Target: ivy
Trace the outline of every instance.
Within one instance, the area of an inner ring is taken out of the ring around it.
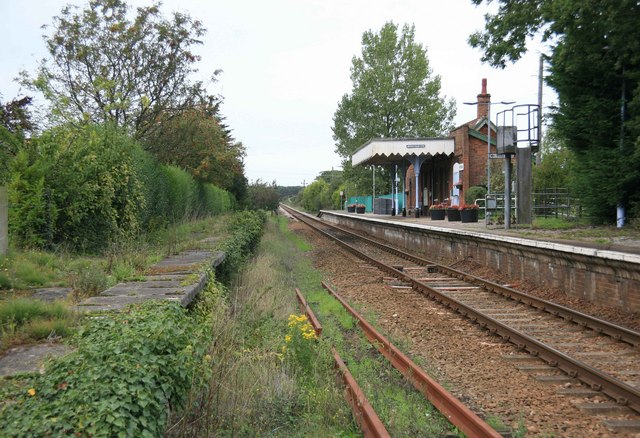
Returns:
[[[180,407],[185,401],[188,391],[203,375],[206,348],[208,344],[206,324],[198,323],[177,303],[151,301],[131,308],[122,313],[92,320],[76,337],[77,349],[72,353],[50,364],[46,374],[33,377],[28,383],[27,389],[17,394],[0,411],[0,436],[22,437],[71,435],[84,436],[162,436],[166,424],[169,408]]]

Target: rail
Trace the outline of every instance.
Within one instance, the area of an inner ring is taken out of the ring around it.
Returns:
[[[341,303],[350,314],[358,320],[358,324],[369,340],[415,388],[419,391],[442,413],[447,417],[449,421],[468,436],[479,437],[492,437],[496,438],[501,436],[467,407],[447,391],[437,382],[431,378],[407,356],[399,350],[388,340],[383,336],[326,283],[322,281],[322,286]]]
[[[533,338],[494,319],[437,290],[401,271],[372,258],[352,246],[321,229],[311,222],[320,222],[323,226],[335,229],[371,243],[379,247],[385,247],[398,256],[411,260],[421,260],[455,277],[480,284],[488,290],[508,296],[517,301],[536,303],[544,310],[554,315],[571,320],[582,326],[637,346],[640,334],[555,304],[470,275],[417,257],[343,229],[323,222],[288,207],[295,216],[317,231],[338,243],[357,256],[387,272],[396,278],[407,283],[420,292],[466,317],[475,323],[515,345],[520,349],[540,358],[550,365],[602,392],[617,401],[620,405],[626,405],[640,414],[640,391],[588,365],[574,359],[544,344]]]

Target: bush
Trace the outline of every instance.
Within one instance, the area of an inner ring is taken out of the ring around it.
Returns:
[[[218,271],[221,281],[228,281],[233,273],[237,271],[239,267],[254,250],[260,241],[263,233],[263,228],[267,217],[264,211],[261,210],[257,211],[248,211],[236,213],[229,223],[226,234],[228,237],[220,244],[220,249],[225,252],[225,259],[222,264],[218,267]]]
[[[38,436],[161,436],[164,432],[169,406],[180,406],[203,364],[204,353],[208,342],[203,339],[198,325],[187,315],[187,311],[176,303],[152,301],[133,307],[122,313],[91,320],[88,326],[77,334],[78,347],[75,351],[49,365],[46,374],[33,377],[28,383],[28,390],[16,395],[12,402],[5,404],[0,415],[0,435],[17,437]]]
[[[484,199],[488,190],[482,186],[473,186],[465,191],[464,200],[465,204],[475,204],[476,199]]]
[[[90,125],[81,128],[59,127],[46,132],[25,145],[12,162],[9,188],[11,237],[18,246],[40,248],[63,244],[75,249],[97,252],[101,251],[114,241],[130,240],[142,231],[157,229],[171,223],[226,211],[232,207],[232,196],[227,192],[214,186],[196,181],[190,174],[174,166],[162,166],[130,137],[111,126]]]

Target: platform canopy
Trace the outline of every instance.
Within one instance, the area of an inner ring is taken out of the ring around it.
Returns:
[[[454,138],[400,138],[398,139],[373,139],[367,142],[352,154],[352,166],[383,165],[398,163],[404,160],[412,161],[412,158],[420,157],[424,159],[434,156],[448,156],[454,154]]]

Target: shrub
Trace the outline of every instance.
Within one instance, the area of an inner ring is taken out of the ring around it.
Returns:
[[[225,259],[222,264],[218,267],[218,272],[222,282],[229,280],[233,272],[237,271],[239,267],[244,261],[253,251],[259,242],[263,232],[263,228],[267,217],[264,211],[261,210],[257,211],[246,211],[236,213],[230,221],[226,234],[228,237],[220,244],[220,249],[225,252]]]
[[[180,406],[203,363],[204,353],[207,344],[202,337],[206,331],[199,331],[200,326],[188,317],[186,310],[176,303],[152,301],[132,307],[121,313],[91,320],[87,327],[76,335],[78,346],[75,351],[49,364],[46,374],[33,377],[28,383],[27,390],[15,395],[14,400],[4,405],[0,414],[0,435],[17,437],[36,436],[161,436],[164,432],[169,406]]]
[[[464,202],[467,204],[474,204],[476,199],[485,198],[487,191],[485,187],[481,186],[473,186],[465,191],[464,198],[465,198]]]
[[[142,231],[158,229],[168,224],[206,215],[221,213],[230,209],[233,203],[232,196],[225,190],[197,181],[188,173],[174,166],[161,165],[129,136],[112,126],[90,125],[81,128],[65,127],[54,128],[27,143],[12,162],[9,186],[11,238],[21,247],[47,248],[57,244],[69,245],[73,249],[100,252],[113,241],[132,239]]]

